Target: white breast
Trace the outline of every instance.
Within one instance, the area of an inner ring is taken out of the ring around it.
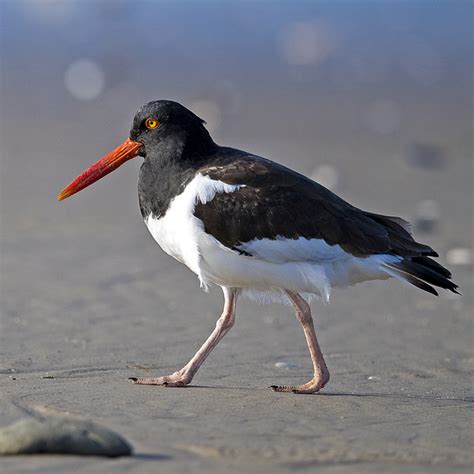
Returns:
[[[216,193],[229,193],[239,189],[243,185],[230,185],[217,180],[213,180],[209,177],[198,174],[186,187],[183,193],[173,199],[165,215],[159,219],[150,214],[145,222],[151,234],[164,251],[188,267],[199,276],[202,286],[207,286],[207,282],[204,281],[200,266],[201,255],[199,245],[200,238],[205,234],[202,222],[194,216],[195,205],[199,202],[205,204],[213,199]]]

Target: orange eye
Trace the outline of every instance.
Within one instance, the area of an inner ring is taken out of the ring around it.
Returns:
[[[145,126],[149,129],[153,129],[157,128],[160,124],[161,123],[157,120],[153,118],[147,118],[145,122]]]

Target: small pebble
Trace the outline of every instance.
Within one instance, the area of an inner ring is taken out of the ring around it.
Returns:
[[[277,362],[276,364],[275,362],[275,367],[281,369],[287,369],[285,370],[293,369],[298,367],[297,364],[292,363],[288,362]]]
[[[7,427],[0,428],[0,455],[36,454],[41,453],[87,455],[105,456],[109,457],[128,456],[132,454],[132,448],[128,442],[118,434],[91,421],[54,416],[50,416],[46,418],[24,418]]]
[[[455,265],[468,265],[472,264],[473,259],[472,257],[472,253],[471,249],[458,247],[459,248],[454,248],[449,250],[446,255],[446,259],[448,264]]]

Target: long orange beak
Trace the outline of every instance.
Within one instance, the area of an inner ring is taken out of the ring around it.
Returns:
[[[97,162],[91,166],[64,188],[57,198],[59,202],[83,189],[105,176],[117,168],[130,159],[137,156],[142,146],[142,144],[127,138],[127,140],[114,150],[109,153]]]

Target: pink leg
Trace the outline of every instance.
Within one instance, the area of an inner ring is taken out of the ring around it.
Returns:
[[[174,386],[184,386],[190,383],[194,375],[205,360],[218,343],[232,327],[234,325],[237,294],[237,290],[230,288],[223,288],[224,296],[224,307],[223,312],[210,336],[188,363],[180,370],[170,375],[153,378],[130,378],[131,381],[136,384]]]
[[[313,393],[317,392],[326,385],[329,380],[330,376],[319,345],[317,340],[310,308],[309,304],[297,293],[289,290],[285,290],[295,309],[296,316],[302,325],[313,364],[314,374],[312,379],[308,382],[302,385],[294,386],[274,386],[270,387],[275,391],[282,392],[307,393]]]

